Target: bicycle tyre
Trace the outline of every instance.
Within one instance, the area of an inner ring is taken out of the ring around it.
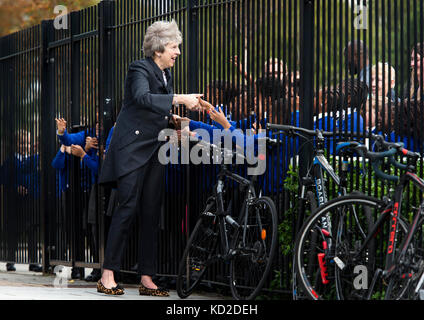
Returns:
[[[368,246],[367,259],[366,264],[367,270],[375,270],[376,258],[376,250],[377,246],[376,239],[373,237],[369,242]],[[366,222],[367,230],[367,234],[371,234],[374,223],[374,218],[372,213],[369,207],[364,207],[364,211]],[[345,298],[343,295],[342,290],[339,286],[340,286],[340,276],[339,269],[335,267],[336,286],[338,286],[337,291],[338,293],[338,299],[345,300]],[[363,196],[364,194],[359,192],[355,192],[351,193],[359,196]],[[364,232],[364,230],[361,231]]]
[[[241,215],[248,220],[239,222],[240,226],[236,231],[234,235],[233,246],[237,252],[231,260],[230,265],[230,286],[233,298],[239,300],[252,300],[258,295],[264,284],[270,271],[278,240],[278,229],[277,212],[274,202],[268,197],[261,197],[253,201],[253,204],[249,205],[247,216]],[[242,239],[246,240],[244,245]],[[242,227],[246,224],[247,228]]]
[[[189,238],[179,265],[176,285],[177,293],[180,298],[185,298],[189,296],[200,283],[207,269],[209,263],[208,262],[215,252],[218,241],[218,231],[217,222],[215,225],[215,216],[209,211],[211,206],[208,206],[198,220]]]
[[[303,202],[299,204],[299,213],[298,213],[300,216],[300,212],[305,211],[305,207],[307,203],[309,203],[310,213],[311,216],[316,210],[318,206],[316,198],[314,192],[308,190],[306,194],[306,198]],[[295,267],[295,257],[293,254],[292,273],[292,282],[293,300],[297,300],[302,296],[297,284],[297,277],[294,265]],[[315,253],[311,250],[310,254],[312,255]],[[302,226],[304,221],[300,222]],[[300,231],[300,226],[298,231],[297,229],[296,232]]]

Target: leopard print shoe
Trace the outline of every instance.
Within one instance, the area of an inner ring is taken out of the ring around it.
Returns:
[[[117,286],[109,289],[104,286],[101,281],[101,278],[97,283],[97,292],[102,293],[104,293],[108,295],[122,295],[126,292],[124,292],[124,288],[118,284]]]
[[[143,284],[140,284],[139,289],[139,293],[140,295],[153,296],[169,297],[169,292],[167,289],[158,287],[157,289],[153,289],[145,287]]]

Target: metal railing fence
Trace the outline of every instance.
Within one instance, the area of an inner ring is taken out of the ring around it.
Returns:
[[[154,21],[175,19],[183,35],[182,52],[173,70],[175,93],[204,93],[206,99],[215,105],[221,105],[229,118],[241,129],[263,126],[267,122],[292,124],[312,128],[320,124],[323,128],[385,133],[388,139],[404,141],[409,148],[422,152],[423,130],[423,74],[424,59],[423,44],[424,0],[377,0],[373,1],[315,0],[267,0],[263,1],[229,0],[104,0],[95,6],[67,14],[67,29],[55,29],[53,20],[45,20],[40,25],[0,38],[0,154],[1,166],[0,207],[0,261],[42,264],[45,270],[52,265],[101,268],[109,218],[106,214],[111,190],[95,187],[98,171],[88,167],[75,157],[66,154],[60,168],[52,165],[60,147],[56,134],[54,118],[66,118],[69,132],[80,134],[81,138],[98,137],[99,150],[90,154],[101,166],[106,139],[122,104],[125,76],[130,63],[143,57],[142,46],[145,29]],[[159,274],[175,276],[184,245],[215,180],[216,165],[167,165],[166,194],[161,214]],[[286,190],[284,180],[291,161],[302,176],[311,162],[311,146],[300,147],[288,139],[284,145],[268,152],[267,171],[261,179],[262,192],[273,197],[277,206],[282,237],[294,241],[296,216],[290,213],[297,195]],[[281,291],[290,291],[292,257],[279,251],[268,287],[275,278]],[[356,174],[351,176],[348,187],[377,195],[387,194],[391,186]],[[131,273],[137,261],[137,234],[136,221],[125,254],[122,270]],[[208,274],[206,280],[226,283],[224,266],[217,265]],[[188,112],[185,108],[175,108],[175,113],[210,123],[207,115]],[[411,190],[411,203],[418,201],[415,190]],[[228,197],[237,199],[239,191],[235,188]],[[419,175],[423,175],[423,167],[420,161]]]

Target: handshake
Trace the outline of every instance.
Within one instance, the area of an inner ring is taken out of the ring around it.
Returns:
[[[195,99],[197,99],[197,104],[195,108],[190,110],[200,110],[205,111],[209,113],[210,111],[214,110],[214,107],[208,102],[204,100],[199,96]],[[172,127],[176,130],[181,130],[181,123],[185,121],[189,122],[190,120],[189,118],[185,117],[181,117],[177,115],[173,114],[171,119],[170,121],[171,127]]]
[[[202,99],[203,95],[204,94],[182,94],[180,95],[174,95],[173,104],[183,104],[189,109],[193,111],[208,110],[208,109],[213,106],[206,101]]]

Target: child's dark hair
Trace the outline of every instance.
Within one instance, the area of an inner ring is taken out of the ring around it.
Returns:
[[[233,84],[228,81],[222,80],[212,80],[208,85],[208,87],[212,89],[219,90],[221,93],[221,101],[218,102],[218,104],[228,105],[231,101],[240,94],[240,90],[238,89],[236,85]]]
[[[272,97],[272,99],[276,100],[285,97],[286,91],[285,83],[284,80],[280,80],[275,78],[269,77],[263,77],[258,79],[257,78],[256,84],[258,88],[259,92],[261,92],[264,97]]]

